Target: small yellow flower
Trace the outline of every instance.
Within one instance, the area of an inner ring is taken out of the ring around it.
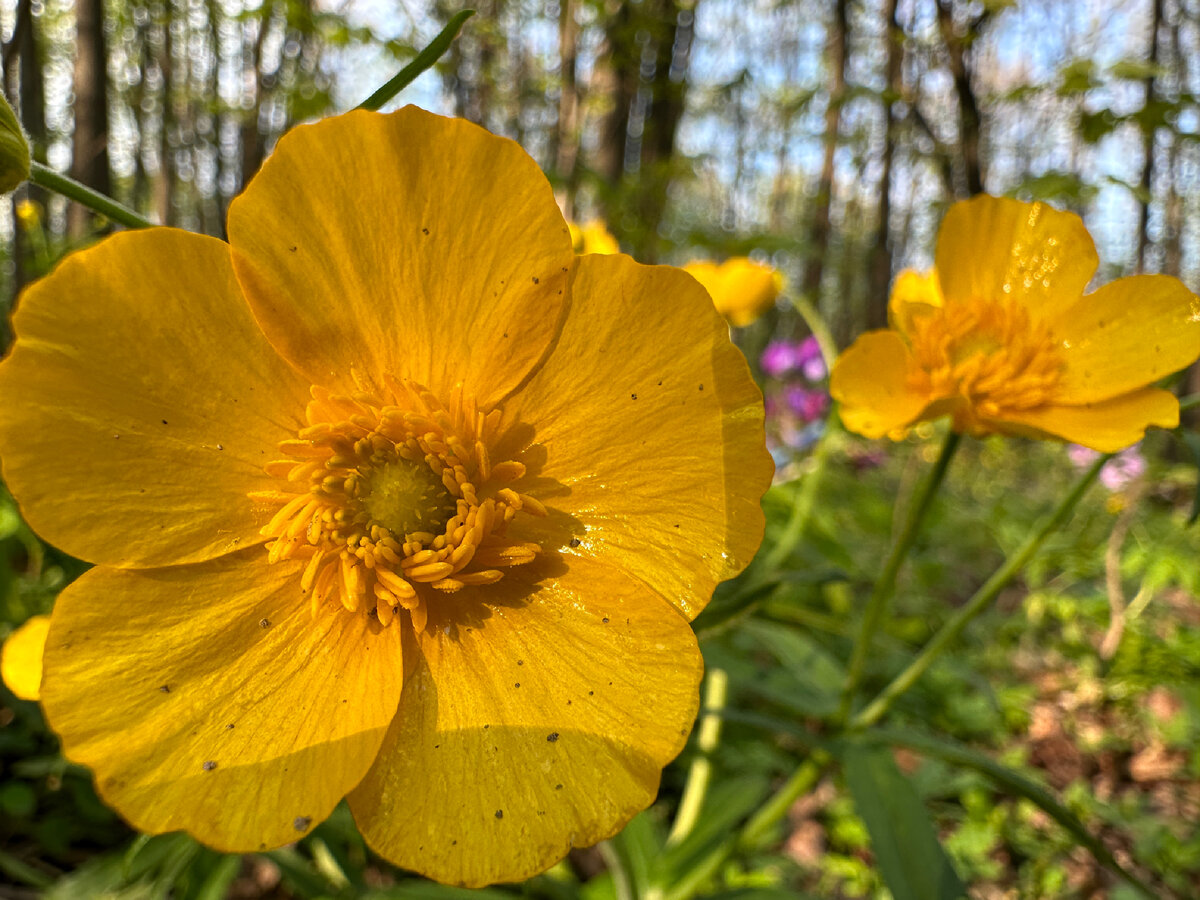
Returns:
[[[366,841],[385,858],[442,881],[470,885],[527,878],[576,847],[607,838],[654,799],[662,767],[682,749],[697,708],[702,661],[689,624],[719,583],[747,565],[764,531],[759,499],[771,480],[758,390],[704,293],[678,269],[642,266],[623,256],[575,256],[548,182],[517,144],[411,107],[389,116],[359,112],[292,130],[229,211],[229,243],[168,228],[120,233],[70,257],[24,295],[14,321],[17,343],[0,370],[0,451],[6,480],[31,525],[54,545],[97,564],[58,597],[46,643],[40,702],[69,759],[92,767],[101,796],[142,832],[185,831],[221,851],[255,851],[296,841],[346,798]]]
[[[978,435],[996,433],[1065,440],[1109,453],[1140,441],[1148,426],[1176,427],[1179,403],[1171,393],[1147,385],[1187,366],[1200,356],[1200,300],[1174,278],[1152,274],[1122,278],[1089,294],[1082,293],[1099,264],[1092,240],[1079,217],[1042,205],[982,195],[952,206],[939,230],[934,270],[924,275],[909,271],[898,275],[890,301],[891,329],[862,334],[837,360],[831,376],[831,393],[840,403],[845,427],[869,437],[897,436],[916,423],[950,415],[955,431]]]
[[[19,698],[27,700],[38,700],[42,673],[43,652],[50,621],[50,616],[38,615],[30,618],[7,637],[0,652],[0,677],[8,688]]]
[[[16,205],[15,214],[21,226],[28,232],[41,227],[42,218],[40,204],[28,199],[23,199]]]
[[[741,327],[750,324],[772,307],[783,288],[783,275],[771,267],[744,257],[733,257],[720,264],[707,261],[693,261],[683,268],[703,285],[710,295],[717,310],[735,326]]]
[[[571,240],[576,253],[583,254],[595,253],[600,254],[615,254],[620,252],[620,247],[616,239],[609,231],[604,223],[598,220],[592,220],[580,226],[573,223],[568,223]]]

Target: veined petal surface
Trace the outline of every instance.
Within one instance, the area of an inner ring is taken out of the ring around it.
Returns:
[[[387,374],[416,381],[444,397],[461,381],[481,405],[497,401],[514,388],[544,354],[556,334],[574,256],[568,231],[545,176],[517,144],[464,121],[446,119],[410,106],[390,115],[355,112],[291,130],[244,191],[230,206],[228,227],[238,275],[261,326],[278,350],[316,383],[350,392]]]
[[[578,552],[621,568],[644,581],[692,618],[704,607],[717,583],[742,571],[757,550],[765,526],[759,500],[770,483],[774,467],[765,448],[762,400],[741,354],[729,341],[726,326],[697,282],[676,268],[643,266],[622,255],[581,257],[572,289],[572,308],[551,355],[504,407],[507,422],[519,422],[500,458],[519,450],[517,443],[531,444],[524,457],[530,471],[523,485],[551,510],[549,518],[519,523],[542,547],[570,549],[572,540],[579,542]]]
[[[43,664],[43,653],[50,620],[49,615],[36,615],[24,622],[6,638],[0,651],[0,677],[8,688],[20,699],[35,701],[39,699]]]
[[[1179,406],[1177,398],[1168,391],[1152,388],[1145,388],[1114,398],[1076,406],[1054,405],[1025,410],[1006,411],[1004,419],[998,425],[998,430],[1011,431],[1004,423],[1015,424],[1105,453],[1119,451],[1136,443],[1143,438],[1147,427],[1175,428],[1179,422]],[[1029,434],[1028,430],[1018,429],[1014,433]]]
[[[930,397],[909,388],[908,373],[911,362],[905,343],[898,333],[888,330],[877,330],[860,335],[837,359],[831,374],[830,395],[841,404],[839,414],[847,429],[871,438],[878,438],[912,423],[930,401]]]
[[[946,303],[994,300],[1011,297],[1023,301],[1033,313],[1052,315],[1077,301],[1098,267],[1098,257],[1090,235],[1078,215],[1054,209],[1042,203],[1027,204],[1012,199],[981,195],[952,205],[939,228],[935,256],[935,266]]]
[[[91,569],[58,597],[46,649],[42,701],[50,725],[61,736],[66,757],[93,769],[99,794],[141,832],[156,833],[182,829],[208,845],[227,852],[253,851],[293,842],[319,823],[362,777],[374,759],[396,709],[402,686],[401,631],[326,603],[313,614],[297,587],[297,563],[267,565],[260,547],[209,562],[154,570]]]
[[[203,561],[261,540],[258,531],[271,515],[247,501],[247,492],[272,486],[261,467],[275,455],[278,442],[296,433],[309,385],[274,352],[254,322],[233,275],[228,246],[214,239],[166,228],[118,234],[68,258],[23,294],[13,323],[18,340],[0,368],[0,440],[4,477],[31,526],[45,539],[82,559],[117,566],[148,566]]]
[[[574,558],[565,573],[547,573],[547,561],[520,568],[486,590],[466,588],[432,611],[428,626],[417,640],[399,711],[375,766],[348,800],[365,840],[384,857],[440,881],[471,886],[523,879],[548,867],[575,846],[587,846],[612,835],[656,797],[661,768],[682,749],[697,710],[702,661],[692,631],[680,613],[640,583],[609,566]]]
[[[1050,324],[1055,337],[1063,345],[1068,363],[1058,388],[1060,401],[1071,404],[1095,402],[1127,393],[1184,368],[1200,357],[1200,300],[1176,278],[1159,275],[1137,275],[1116,280],[1081,298]]]

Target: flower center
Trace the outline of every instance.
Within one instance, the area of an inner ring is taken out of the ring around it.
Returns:
[[[416,532],[439,533],[456,510],[455,499],[427,465],[414,464],[402,459],[376,467],[364,480],[365,488],[361,498],[362,505],[373,523],[382,526],[392,533],[405,535]]]
[[[1051,400],[1063,372],[1063,359],[1048,328],[1031,318],[1026,307],[1008,300],[978,300],[966,303],[954,303],[915,317],[908,336],[917,367],[909,376],[910,387],[938,399],[960,400],[959,424],[968,424],[977,417],[994,418],[1006,410],[1030,409]]]
[[[415,629],[424,630],[430,589],[447,593],[500,580],[504,568],[530,562],[540,550],[538,544],[507,539],[505,529],[518,512],[546,515],[541,502],[506,485],[525,475],[525,465],[515,460],[492,462],[490,449],[497,444],[501,410],[482,411],[457,388],[446,405],[418,383],[388,378],[385,397],[366,393],[341,396],[314,385],[306,412],[307,427],[278,447],[287,458],[272,461],[264,469],[282,482],[278,490],[254,493],[251,499],[279,505],[277,511],[263,530],[271,563],[286,559],[306,560],[299,588],[310,595],[314,611],[328,598],[335,598],[351,613],[363,608],[388,625],[401,608],[408,610]]]

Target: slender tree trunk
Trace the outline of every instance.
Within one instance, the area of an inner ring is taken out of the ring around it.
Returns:
[[[828,103],[825,111],[824,130],[824,151],[814,210],[810,226],[806,251],[807,257],[801,287],[806,299],[819,306],[826,254],[830,243],[831,214],[834,186],[834,160],[840,130],[841,110],[845,92],[848,36],[848,0],[836,0],[827,35],[826,58],[829,69]],[[837,316],[830,316],[839,344],[844,344],[846,336],[845,310],[839,309]]]
[[[621,2],[607,20],[604,44],[595,65],[594,92],[605,98],[606,110],[600,122],[600,137],[595,156],[595,169],[611,188],[616,188],[625,170],[625,157],[631,108],[637,90],[639,61],[633,53],[636,28],[629,3]]]
[[[554,134],[553,157],[556,173],[562,180],[562,203],[565,215],[574,219],[575,196],[578,186],[578,157],[580,136],[579,117],[580,100],[577,79],[577,55],[579,27],[576,17],[576,0],[560,0],[559,20],[560,90],[556,128]]]
[[[168,226],[177,224],[175,205],[175,193],[177,169],[172,134],[175,128],[176,114],[175,99],[176,79],[173,52],[172,26],[174,19],[173,0],[162,0],[162,12],[160,54],[158,65],[161,75],[161,116],[158,153],[160,162],[160,170],[155,192],[155,204],[159,223]]]
[[[685,109],[691,48],[694,36],[694,11],[675,0],[659,0],[647,8],[652,17],[649,30],[656,42],[653,74],[648,80],[643,76],[641,88],[648,96],[648,102],[642,105],[642,135],[640,160],[639,219],[641,224],[639,245],[636,249],[641,260],[650,264],[657,259],[658,229],[664,214],[671,181],[677,131]]]
[[[1150,206],[1152,201],[1156,129],[1143,121],[1142,131],[1144,156],[1140,179],[1141,194],[1139,209],[1137,269],[1140,273],[1146,269],[1148,251],[1151,243],[1148,231]],[[1156,69],[1160,61],[1161,49],[1159,35],[1163,25],[1164,9],[1164,0],[1153,0],[1151,12],[1150,33],[1150,43],[1147,60],[1150,66],[1150,72],[1145,79],[1145,107],[1150,107],[1158,98]]]
[[[959,109],[959,139],[966,195],[983,193],[986,176],[984,161],[981,154],[981,117],[977,100],[971,82],[970,45],[989,15],[986,11],[973,18],[963,36],[956,32],[953,21],[952,0],[936,0],[936,5],[939,28],[948,57]]]
[[[867,329],[882,328],[887,326],[888,294],[892,265],[892,249],[890,235],[892,173],[896,132],[895,103],[902,94],[901,75],[902,33],[897,16],[897,0],[884,0],[883,10],[886,26],[886,37],[884,62],[886,86],[883,107],[885,125],[882,151],[877,224],[869,261],[869,278],[865,325]]]
[[[108,148],[108,108],[107,45],[104,29],[104,0],[76,0],[76,55],[74,71],[74,124],[71,174],[75,179],[104,194],[111,194]],[[92,212],[77,204],[69,204],[68,229],[73,240],[86,236],[91,230]]]

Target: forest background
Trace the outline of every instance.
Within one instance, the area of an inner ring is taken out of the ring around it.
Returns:
[[[771,397],[758,357],[771,340],[801,339],[809,329],[793,304],[815,308],[840,348],[864,329],[885,326],[888,285],[900,268],[930,264],[937,225],[951,201],[984,191],[1046,201],[1082,214],[1099,245],[1102,282],[1129,272],[1168,272],[1200,288],[1200,3],[1195,0],[752,0],[481,0],[440,64],[400,97],[517,139],[547,172],[569,219],[604,221],[626,251],[645,263],[749,255],[784,272],[788,285],[778,306],[736,336]],[[1196,478],[1189,445],[1159,436],[1142,449],[1145,470],[1096,494],[999,606],[917,690],[907,712],[1050,787],[1107,850],[1165,897],[1200,897],[1200,616],[1196,533],[1187,526]],[[366,0],[4,0],[0,5],[2,84],[30,137],[36,158],[162,223],[223,236],[225,209],[291,125],[356,106],[467,4]],[[63,762],[35,707],[0,695],[0,896],[454,896],[456,892],[410,881],[367,855],[342,814],[297,848],[241,859],[216,855],[183,838],[136,838],[94,800],[86,773]],[[839,781],[822,778],[773,829],[714,856],[710,852],[795,767],[796,735],[732,722],[718,748],[692,746],[665,777],[663,800],[606,851],[585,852],[519,890],[529,896],[612,896],[622,865],[650,885],[691,883],[664,896],[887,896],[865,824]],[[798,489],[784,478],[767,498],[771,557],[797,574],[782,592],[750,608],[735,584],[698,623],[707,659],[730,673],[730,705],[797,721],[819,716],[840,685],[856,610],[850,588],[871,581],[893,525],[892,499],[930,459],[929,430],[893,448],[840,436],[805,541],[780,542]],[[1060,446],[973,444],[917,552],[872,678],[881,685],[1046,511],[1076,468]],[[896,751],[958,872],[976,897],[1137,897],[1038,804],[912,748]],[[93,213],[27,183],[0,214],[0,295],[7,304],[60,258],[112,228]],[[0,624],[43,612],[80,565],[35,539],[7,499],[0,514]],[[657,858],[689,768],[701,756],[713,765],[714,795],[702,818],[712,843],[674,853],[672,875],[639,872],[636,860]],[[807,472],[809,444],[775,439],[783,474]]]

